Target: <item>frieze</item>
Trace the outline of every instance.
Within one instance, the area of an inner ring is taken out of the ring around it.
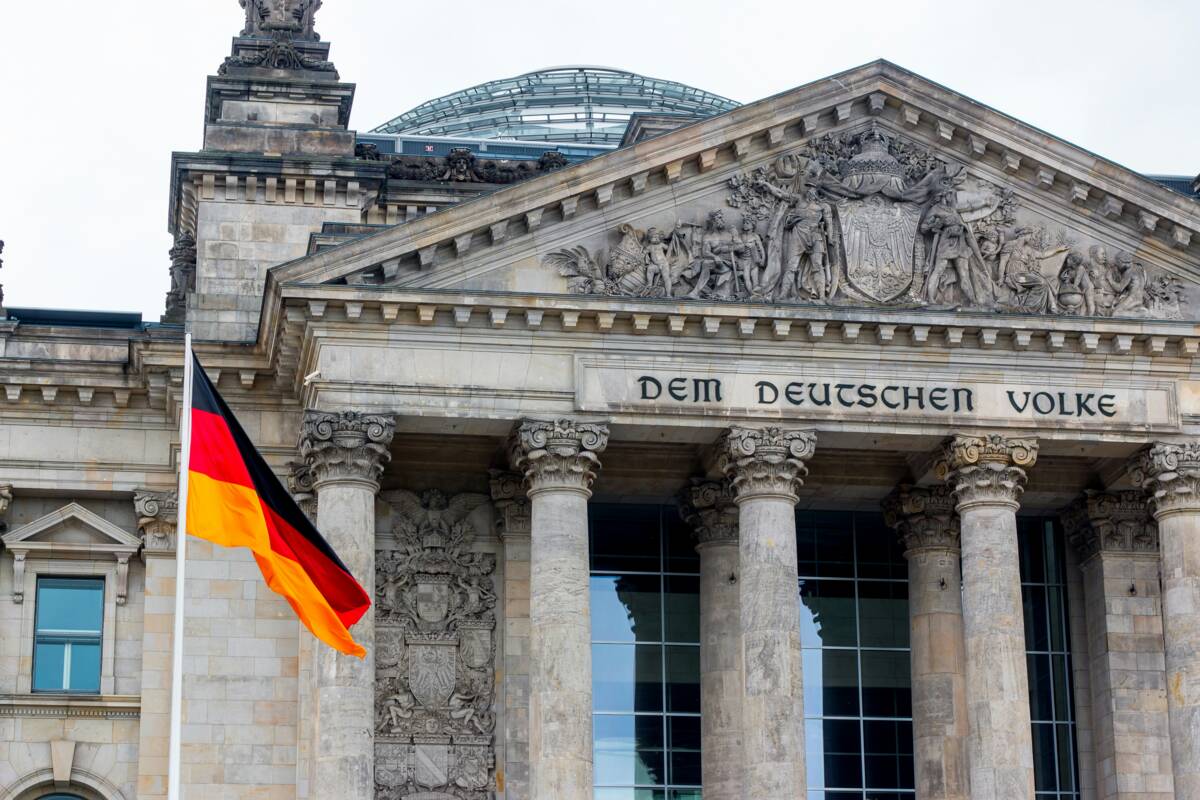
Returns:
[[[554,150],[544,151],[537,161],[510,159],[479,159],[469,148],[453,148],[446,157],[399,155],[390,158],[386,172],[389,179],[428,182],[506,184],[517,183],[564,167],[568,164],[564,155]],[[382,161],[383,156],[374,145],[360,143],[356,145],[355,157],[365,160]]]
[[[379,551],[376,561],[376,796],[384,800],[401,800],[423,794],[445,800],[490,800],[495,786],[494,713],[496,596],[493,579],[496,562],[494,554],[471,552],[468,545],[476,532],[467,517],[489,499],[485,495],[466,493],[449,497],[435,489],[418,494],[402,490],[388,494],[395,508],[395,549]]]
[[[827,135],[810,141],[768,165],[729,178],[726,207],[641,230],[626,222],[615,227],[615,243],[606,255],[578,245],[548,253],[543,262],[567,279],[568,291],[578,294],[853,306],[996,311],[1005,313],[1179,319],[1190,306],[1184,285],[1171,275],[1155,273],[1131,253],[1112,251],[1100,243],[1081,244],[1076,234],[1022,210],[1014,192],[968,173],[966,168],[872,125],[866,131]]]

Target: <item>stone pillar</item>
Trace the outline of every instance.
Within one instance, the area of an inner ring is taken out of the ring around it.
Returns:
[[[908,571],[915,779],[917,795],[922,800],[968,800],[966,664],[961,586],[959,522],[950,490],[944,486],[925,488],[903,486],[883,503],[886,519],[903,538]]]
[[[170,725],[170,707],[175,580],[176,567],[175,555],[178,506],[176,492],[135,491],[134,504],[143,545],[141,556],[145,564],[145,581],[142,652],[141,701],[139,728],[137,796],[149,800],[160,800],[167,797],[168,752]]]
[[[561,419],[552,421],[521,420],[508,445],[512,467],[525,475],[531,512],[530,609],[531,640],[529,745],[530,753],[530,797],[534,800],[588,800],[593,796],[592,703],[587,502],[599,459],[608,442],[607,425]]]
[[[1066,533],[1079,556],[1082,574],[1093,716],[1093,733],[1099,800],[1170,800],[1174,798],[1166,691],[1165,657],[1159,579],[1158,530],[1141,492],[1109,493],[1090,491],[1061,516]]]
[[[702,777],[705,800],[742,800],[742,762],[741,726],[742,722],[740,644],[738,511],[730,484],[723,482],[697,480],[680,495],[680,515],[695,528],[700,562],[700,656]]]
[[[964,634],[965,640],[969,732],[968,745],[969,780],[972,800],[1034,800],[1034,771],[1023,606],[1020,580],[1016,512],[1026,476],[1024,469],[1036,463],[1037,441],[991,434],[984,436],[957,436],[948,442],[937,472],[953,487],[961,526]]]
[[[351,412],[335,413],[308,411],[303,420],[300,439],[300,454],[310,469],[317,498],[318,529],[370,596],[374,597],[375,557],[375,501],[379,478],[390,456],[389,447],[395,428],[392,417]],[[350,631],[368,653],[363,659],[345,655],[323,645],[314,646],[313,668],[316,685],[311,711],[314,738],[311,797],[336,797],[348,800],[371,800],[375,797],[373,740],[374,722],[374,616],[372,608]]]
[[[1166,656],[1165,660],[1171,748],[1175,793],[1178,798],[1200,798],[1200,443],[1158,444],[1141,453],[1133,468],[1133,479],[1147,490],[1159,531],[1163,596],[1163,621]]]
[[[314,781],[314,769],[315,723],[313,717],[314,699],[316,690],[314,676],[314,645],[325,646],[308,633],[302,623],[297,622],[298,632],[298,654],[297,681],[298,685],[296,774],[296,800],[308,800]],[[294,500],[308,519],[315,525],[317,521],[317,499],[313,484],[313,474],[305,460],[289,463],[287,486]]]
[[[530,502],[526,494],[522,475],[493,469],[490,486],[503,550],[503,649],[504,657],[502,677],[503,715],[503,764],[497,769],[499,786],[507,800],[529,800],[530,749],[529,744],[530,656],[530,539],[531,525]]]
[[[815,450],[816,433],[806,430],[731,427],[716,445],[719,465],[731,481],[739,511],[739,607],[743,687],[742,705],[743,797],[792,800],[806,796],[802,666],[799,623],[799,598],[794,507],[806,468],[804,463]]]

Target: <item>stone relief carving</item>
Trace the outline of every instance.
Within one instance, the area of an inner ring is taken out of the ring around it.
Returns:
[[[282,29],[291,31],[294,38],[309,41],[319,41],[321,37],[314,31],[315,15],[322,4],[322,0],[237,0],[245,13],[245,24],[240,36],[270,37],[274,31]]]
[[[183,323],[185,315],[187,294],[195,290],[195,275],[197,252],[195,239],[188,232],[183,232],[176,239],[169,251],[170,261],[170,288],[167,294],[165,313],[162,318],[163,322]]]
[[[5,483],[0,483],[0,533],[3,533],[8,528],[5,517],[13,499],[13,489],[11,484]]]
[[[499,184],[509,184],[519,182],[567,166],[566,158],[558,151],[545,151],[537,161],[498,159],[480,159],[468,148],[453,148],[445,158],[406,155],[392,156],[387,167],[387,177],[399,180],[434,182],[465,182]],[[373,144],[356,145],[356,158],[371,160],[383,160],[383,156]]]
[[[402,800],[419,797],[431,800],[489,800],[495,787],[494,714],[496,593],[493,582],[495,555],[469,551],[469,539],[475,532],[466,517],[489,499],[483,494],[461,494],[449,497],[433,489],[420,494],[402,490],[394,496],[396,549],[378,552],[376,563],[376,796],[384,800]]]
[[[760,168],[730,178],[726,203],[741,216],[730,218],[725,209],[711,209],[702,221],[677,221],[642,231],[626,223],[616,227],[616,243],[606,256],[578,245],[549,253],[543,262],[566,278],[571,293],[625,296],[1000,311],[1011,313],[1166,318],[1181,318],[1188,303],[1183,284],[1167,274],[1150,277],[1147,266],[1125,251],[1111,255],[1102,244],[1083,251],[1072,233],[1024,213],[1018,223],[1019,204],[1011,191],[969,174],[960,166],[872,125],[866,131],[822,136]]]
[[[134,503],[138,529],[142,536],[144,546],[147,551],[174,552],[178,513],[178,503],[176,491],[164,492],[141,490],[134,493]]]

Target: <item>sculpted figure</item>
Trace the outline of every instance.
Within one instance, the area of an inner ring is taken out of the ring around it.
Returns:
[[[397,692],[387,697],[385,701],[385,711],[388,728],[395,729],[402,725],[402,720],[413,718],[416,700],[412,693],[405,687],[401,686]]]
[[[1058,275],[1058,284],[1057,303],[1062,312],[1068,314],[1085,314],[1092,317],[1096,314],[1095,289],[1091,276],[1085,265],[1083,256],[1072,250],[1066,257]]]
[[[933,236],[928,263],[928,276],[925,287],[926,301],[932,304],[946,304],[955,302],[955,289],[956,285],[968,305],[980,306],[981,292],[976,288],[971,266],[972,257],[977,256],[981,266],[983,260],[966,225],[957,211],[955,189],[949,188],[942,192],[935,203],[928,209],[919,226],[919,232]]]
[[[643,247],[647,288],[653,290],[656,285],[660,283],[663,287],[666,297],[673,297],[673,278],[670,263],[669,248],[662,234],[657,228],[652,227],[647,230]]]
[[[734,237],[735,244],[733,253],[737,271],[741,277],[743,285],[750,294],[756,295],[761,271],[765,264],[766,252],[763,238],[757,233],[755,220],[752,216],[743,215],[741,229]]]
[[[1116,298],[1116,294],[1113,287],[1113,282],[1115,266],[1110,259],[1107,248],[1102,245],[1094,245],[1089,249],[1087,267],[1094,289],[1097,314],[1110,315]]]
[[[1113,308],[1113,314],[1140,314],[1146,312],[1145,298],[1147,283],[1147,278],[1144,266],[1133,258],[1132,254],[1121,251],[1116,260],[1113,288],[1116,295]]]
[[[1053,313],[1057,311],[1057,302],[1049,282],[1042,273],[1042,262],[1068,250],[1066,244],[1043,248],[1034,243],[1033,238],[1039,232],[1033,228],[1019,228],[1012,239],[1002,246],[1000,258],[1001,288],[1007,292],[1007,305],[1017,310],[1042,313]]]
[[[793,299],[807,296],[824,301],[832,296],[834,287],[829,257],[829,249],[833,234],[832,214],[827,204],[821,202],[815,186],[804,186],[797,195],[763,180],[758,187],[780,200],[780,210],[772,220],[775,225],[769,234],[772,248],[778,248],[779,282],[776,297],[780,299]],[[762,289],[764,294],[775,288],[768,284],[769,276],[765,274]]]
[[[688,297],[697,299],[706,294],[717,299],[729,299],[735,291],[739,282],[733,258],[734,243],[733,234],[728,230],[722,210],[715,210],[709,213],[705,230],[700,240],[700,254],[690,269],[698,275],[694,288]]]
[[[239,4],[245,11],[246,18],[244,27],[241,33],[242,36],[258,36],[264,34],[264,25],[270,17],[270,5],[269,0],[239,0]]]

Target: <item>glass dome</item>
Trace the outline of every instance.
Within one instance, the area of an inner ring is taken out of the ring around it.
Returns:
[[[373,130],[377,133],[600,144],[619,145],[632,113],[676,114],[692,118],[712,116],[738,107],[736,102],[687,85],[610,68],[590,66],[562,66],[493,81],[427,101]]]

